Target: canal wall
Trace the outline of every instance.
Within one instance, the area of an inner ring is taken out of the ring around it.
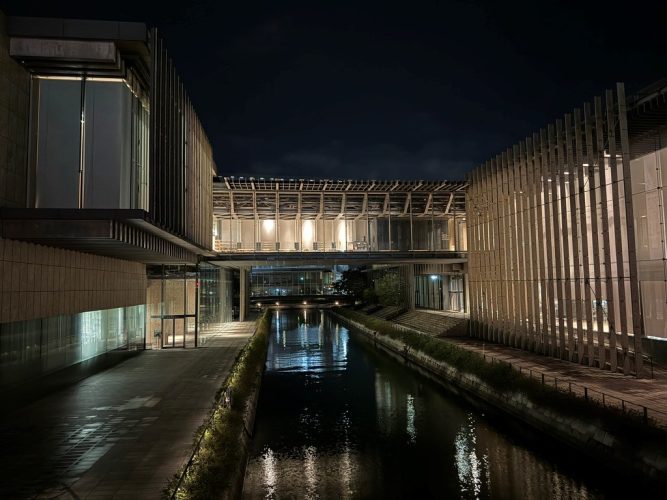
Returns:
[[[664,435],[653,439],[647,439],[642,432],[628,433],[613,429],[597,419],[577,418],[535,401],[523,392],[508,390],[500,391],[478,376],[463,371],[447,363],[415,350],[400,340],[384,335],[333,311],[328,311],[331,316],[361,334],[366,340],[377,348],[400,360],[474,406],[483,409],[493,409],[511,417],[514,422],[520,422],[586,455],[598,464],[602,463],[620,473],[654,480],[667,485],[667,449]]]
[[[265,366],[264,363],[257,373],[255,382],[253,388],[246,401],[242,416],[243,422],[243,427],[242,431],[238,433],[237,438],[240,445],[241,459],[237,462],[238,466],[229,471],[230,477],[230,486],[222,495],[222,499],[236,499],[241,497],[243,492],[244,479],[254,432],[254,427],[262,380]]]

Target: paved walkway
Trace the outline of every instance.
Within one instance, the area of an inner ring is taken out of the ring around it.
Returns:
[[[147,351],[120,364],[0,418],[0,433],[2,437],[0,498],[158,498],[169,480],[189,458],[192,448],[193,434],[208,414],[214,396],[232,365],[237,354],[254,330],[254,322],[212,327],[206,335],[205,347],[200,349]]]
[[[646,407],[646,416],[662,427],[667,428],[667,368],[645,365],[646,376],[650,377],[652,372],[653,378],[639,379],[629,376],[533,353],[500,344],[491,343],[468,337],[438,337],[443,341],[453,343],[461,347],[483,354],[489,360],[511,363],[512,367],[533,378],[541,380],[544,373],[544,383],[575,394],[582,397],[586,396],[605,405],[633,411],[643,414]],[[424,312],[434,316],[438,314],[463,318],[467,315],[429,310]],[[434,335],[424,331],[428,335]]]
[[[605,404],[643,412],[642,407],[648,407],[648,417],[655,420],[659,425],[667,427],[667,371],[661,368],[654,367],[654,378],[639,379],[608,371],[537,354],[498,344],[490,343],[467,337],[442,339],[487,356],[487,360],[493,359],[511,363],[513,367],[534,378],[541,378],[541,374],[545,373],[545,383],[553,386],[555,376],[559,389],[569,391],[572,382],[571,390],[580,396],[584,395],[583,387],[588,387],[588,397],[602,402],[601,393],[605,393]],[[650,377],[650,366],[646,368]]]

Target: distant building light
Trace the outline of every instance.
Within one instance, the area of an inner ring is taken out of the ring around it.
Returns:
[[[339,305],[339,301],[335,301],[334,303],[337,307]]]
[[[281,304],[279,302],[275,302],[275,305],[278,306]]]
[[[307,301],[303,301],[303,305],[307,305]]]

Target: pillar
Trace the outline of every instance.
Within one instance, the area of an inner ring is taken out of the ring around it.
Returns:
[[[469,277],[466,263],[466,268],[463,275],[464,297],[464,312],[470,314],[470,304],[469,281]]]
[[[249,282],[250,266],[245,266],[240,268],[240,292],[239,299],[239,321],[246,321],[248,317]]]
[[[415,264],[407,264],[406,282],[407,300],[408,307],[411,311],[415,309]]]

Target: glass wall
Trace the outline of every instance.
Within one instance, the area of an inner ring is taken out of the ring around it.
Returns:
[[[415,303],[417,307],[429,309],[440,310],[444,309],[443,305],[444,301],[443,292],[446,292],[443,288],[443,280],[441,275],[429,275],[427,276],[416,276],[415,279],[416,283],[415,292],[416,292]]]
[[[202,329],[206,328],[210,325],[217,323],[233,321],[233,270],[224,268],[204,263],[201,263],[199,267],[200,298],[199,303],[199,321]]]
[[[0,350],[1,386],[11,385],[17,382],[31,379],[94,357],[109,351],[120,349],[143,349],[145,341],[145,305],[138,305],[129,307],[85,312],[73,315],[52,317],[26,321],[0,324]]]
[[[196,347],[198,334],[197,313],[199,302],[199,284],[197,274],[197,269],[193,266],[168,266],[151,266],[147,268],[148,276],[147,301],[148,312],[147,329],[147,348],[155,349],[180,347],[185,348]]]
[[[369,212],[352,218],[288,219],[261,218],[255,219],[236,219],[229,217],[217,217],[214,222],[213,233],[214,249],[219,252],[291,252],[296,251],[317,252],[422,251],[467,251],[467,236],[464,216],[430,217],[421,217],[391,213],[374,215],[372,211],[372,197],[369,195]]]
[[[318,295],[329,295],[334,293],[333,284],[335,278],[332,269],[317,267],[306,267],[294,269],[263,267],[264,268],[253,268],[250,276],[252,297]]]
[[[148,102],[131,75],[128,79],[91,78],[69,77],[65,78],[37,77],[33,86],[33,97],[37,110],[31,128],[33,150],[30,155],[35,167],[34,191],[35,207],[40,208],[137,208],[148,210],[148,179],[149,121]]]
[[[430,275],[419,275],[415,276],[415,305],[420,308],[458,312],[465,312],[465,301],[463,276],[459,275],[450,275],[432,274]]]

